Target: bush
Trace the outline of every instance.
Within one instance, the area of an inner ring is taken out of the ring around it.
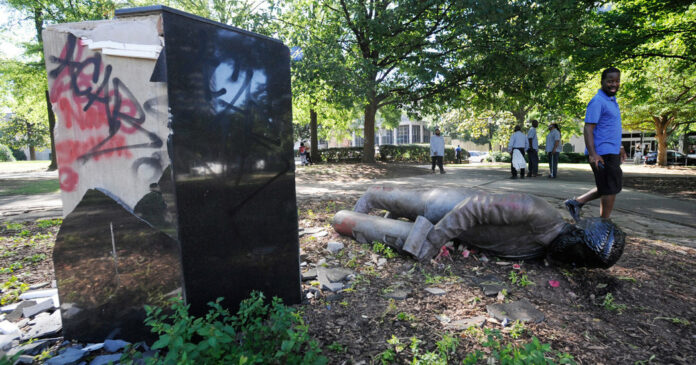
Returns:
[[[12,153],[16,160],[19,161],[26,161],[27,159],[27,157],[24,151],[22,150],[12,149]]]
[[[12,162],[16,161],[16,159],[12,153],[11,149],[4,144],[0,144],[0,162]]]
[[[222,298],[210,303],[211,310],[203,317],[196,318],[188,314],[188,307],[178,298],[171,301],[171,315],[164,314],[162,308],[146,306],[147,316],[145,323],[152,328],[152,332],[159,334],[159,338],[151,348],[166,350],[166,354],[159,354],[146,360],[146,364],[256,364],[327,364],[327,359],[321,355],[321,351],[315,340],[310,339],[307,327],[298,313],[291,308],[285,306],[279,298],[273,298],[270,304],[265,304],[263,293],[253,292],[250,298],[243,301],[235,317],[220,305]],[[141,358],[143,354],[130,352],[121,361],[129,362]]]
[[[321,162],[358,162],[362,160],[363,151],[363,147],[343,147],[339,148],[333,148],[323,149],[319,150]]]
[[[429,145],[379,145],[380,155],[380,160],[386,162],[411,162],[428,163],[431,161]],[[455,152],[453,147],[445,148],[444,162],[450,162],[450,163],[455,161]],[[463,156],[467,154],[466,150],[462,149]]]
[[[493,152],[490,154],[489,161],[492,162],[505,162],[510,163],[511,161],[511,157],[510,153],[506,152]]]
[[[562,152],[567,153],[572,153],[574,152],[574,148],[572,144],[569,143],[565,143],[562,148]]]

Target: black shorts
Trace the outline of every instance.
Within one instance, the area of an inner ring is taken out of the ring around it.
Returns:
[[[621,159],[619,154],[607,154],[601,156],[604,161],[603,166],[598,168],[594,164],[590,163],[594,176],[597,188],[600,195],[614,195],[619,193],[622,189],[622,180]]]

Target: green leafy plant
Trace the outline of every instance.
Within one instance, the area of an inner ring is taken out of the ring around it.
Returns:
[[[37,221],[37,226],[40,228],[46,228],[56,226],[60,226],[62,223],[62,219],[50,219],[46,220],[41,220]]]
[[[31,235],[31,231],[25,229],[21,231],[18,235],[21,237],[27,237]]]
[[[513,324],[510,331],[510,335],[513,339],[517,339],[521,337],[524,333],[526,330],[524,323],[518,320],[513,323]]]
[[[535,283],[529,280],[526,274],[519,274],[515,271],[514,270],[509,273],[509,278],[512,284],[521,287],[525,287],[531,285],[535,285]]]
[[[44,254],[34,254],[34,255],[27,257],[24,258],[24,260],[33,264],[37,263],[46,259],[48,257]]]
[[[23,224],[19,223],[14,223],[8,222],[6,223],[5,224],[5,228],[8,230],[20,230],[23,228]]]
[[[339,343],[334,341],[334,342],[327,346],[327,349],[337,353],[343,353],[347,351],[347,348],[342,345]]]
[[[327,359],[321,355],[321,351],[316,342],[309,337],[308,330],[299,313],[283,304],[279,298],[273,298],[270,304],[266,303],[261,292],[252,292],[251,297],[241,302],[237,315],[232,315],[220,305],[222,298],[208,304],[211,308],[204,317],[192,317],[188,312],[189,307],[178,298],[171,301],[171,314],[166,314],[162,308],[146,306],[147,317],[145,322],[160,338],[153,344],[152,349],[164,349],[165,353],[146,359],[146,364],[174,363],[209,364],[220,363],[251,364],[255,363],[274,364],[327,364]],[[128,355],[137,359],[137,353]]]
[[[0,300],[0,304],[3,305],[11,303],[17,300],[21,294],[29,289],[29,285],[20,281],[16,276],[12,276],[11,278],[1,284],[0,283],[0,288],[4,294]]]
[[[399,312],[396,317],[398,321],[407,321],[409,322],[417,320],[415,316],[408,313],[403,312]]]
[[[663,317],[659,316],[654,318],[654,320],[666,320],[674,324],[688,326],[691,324],[688,320],[676,317]]]
[[[612,294],[613,293],[607,293],[604,298],[602,305],[606,310],[619,312],[617,313],[621,314],[623,312],[622,311],[626,309],[626,305],[624,304],[619,304],[615,303],[615,300]]]
[[[489,354],[487,355],[482,351],[478,350],[468,354],[462,363],[467,365],[487,363],[514,364],[575,364],[574,358],[569,354],[552,351],[550,344],[543,344],[534,336],[530,342],[517,347],[513,344],[506,344],[500,343],[503,337],[499,330],[484,329],[485,337],[482,345],[488,348]]]
[[[397,257],[398,255],[394,250],[382,243],[377,241],[373,241],[373,243],[372,250],[375,252],[384,256],[388,259],[391,259]]]

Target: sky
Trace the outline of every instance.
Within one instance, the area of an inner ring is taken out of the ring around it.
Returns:
[[[0,57],[7,58],[15,58],[21,55],[23,49],[16,46],[16,44],[29,41],[35,36],[33,27],[30,21],[21,20],[21,15],[7,6],[5,2],[0,2]]]

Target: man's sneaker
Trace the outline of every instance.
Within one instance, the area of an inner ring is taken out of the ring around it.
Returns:
[[[564,202],[564,203],[574,221],[579,223],[580,217],[580,211],[583,205],[576,200],[574,199],[569,199]]]

